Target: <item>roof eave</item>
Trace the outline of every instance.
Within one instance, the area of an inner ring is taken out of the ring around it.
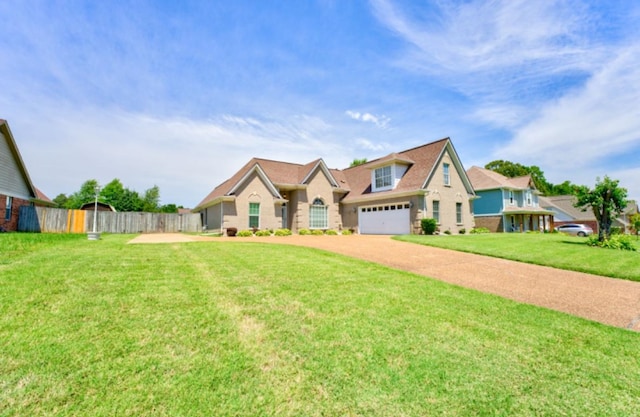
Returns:
[[[351,199],[348,199],[348,201],[343,201],[340,203],[347,204],[354,204],[374,201],[382,198],[386,199],[399,198],[413,196],[423,196],[429,193],[428,191],[423,189],[418,189],[420,190],[415,190],[399,192],[392,192],[388,194],[381,195],[378,193],[373,193]]]

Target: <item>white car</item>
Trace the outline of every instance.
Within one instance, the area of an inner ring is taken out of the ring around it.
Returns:
[[[588,236],[593,234],[593,229],[587,225],[581,224],[565,224],[555,228],[557,231],[571,235],[576,236],[585,237],[583,236]]]

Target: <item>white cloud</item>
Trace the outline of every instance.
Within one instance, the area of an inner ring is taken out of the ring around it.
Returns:
[[[384,115],[377,116],[370,113],[362,113],[355,111],[348,110],[344,113],[354,120],[371,123],[375,125],[380,128],[387,128],[390,121],[390,118]]]
[[[358,147],[369,151],[380,152],[381,152],[388,148],[388,145],[384,143],[375,143],[365,138],[359,138],[355,141]]]
[[[69,194],[79,189],[84,181],[94,178],[104,184],[118,177],[126,187],[142,192],[156,184],[160,187],[162,203],[173,203],[193,207],[214,187],[232,175],[253,156],[302,163],[322,157],[342,167],[348,165],[348,153],[343,142],[334,137],[330,126],[317,116],[297,115],[277,120],[227,115],[208,120],[194,120],[186,118],[163,118],[109,109],[82,109],[62,107],[46,106],[47,114],[25,112],[11,117],[9,122],[34,184],[52,199],[59,193]]]
[[[536,118],[516,132],[512,140],[507,146],[500,150],[500,154],[508,158],[517,158],[525,154],[528,160],[544,161],[544,165],[566,164],[569,151],[571,155],[571,163],[574,168],[584,167],[606,156],[626,153],[631,149],[640,149],[640,76],[640,47],[633,47],[621,51],[617,57],[609,62],[588,81],[584,88],[570,93],[556,101],[550,102],[543,106]]]

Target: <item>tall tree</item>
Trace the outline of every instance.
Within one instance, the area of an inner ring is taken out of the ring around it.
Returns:
[[[115,178],[101,189],[101,201],[112,206],[118,211],[124,211],[121,210],[124,197],[124,187],[119,179]]]
[[[84,204],[95,200],[96,192],[96,188],[99,187],[97,180],[91,179],[84,182],[81,186],[80,190],[70,195],[65,205],[65,208],[72,209],[78,209]]]
[[[52,201],[60,208],[65,208],[69,199],[64,193],[59,193]]]
[[[156,184],[151,188],[146,190],[142,199],[143,204],[142,211],[147,212],[158,212],[160,208],[159,202],[160,200],[160,193],[159,188]]]
[[[509,161],[501,160],[495,160],[485,165],[485,169],[491,170],[507,177],[512,178],[521,176],[530,175],[537,189],[543,194],[547,195],[552,187],[552,185],[546,179],[543,171],[537,166],[527,166]]]
[[[637,238],[637,240],[640,235],[640,213],[637,213],[630,216],[630,223],[631,227],[635,233]]]
[[[599,225],[599,241],[603,241],[610,237],[612,221],[623,212],[627,204],[627,190],[619,186],[619,180],[612,180],[606,175],[602,181],[597,177],[594,189],[590,189],[584,185],[577,188],[576,193],[577,200],[574,206],[586,212],[590,207]]]

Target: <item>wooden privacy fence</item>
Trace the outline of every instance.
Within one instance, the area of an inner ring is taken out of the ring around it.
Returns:
[[[198,232],[203,230],[200,214],[121,212],[98,211],[96,221],[96,231],[110,233],[156,233],[179,232]],[[27,232],[72,233],[86,233],[93,230],[93,211],[60,209],[43,207],[27,206],[21,206],[19,214],[18,231]]]

